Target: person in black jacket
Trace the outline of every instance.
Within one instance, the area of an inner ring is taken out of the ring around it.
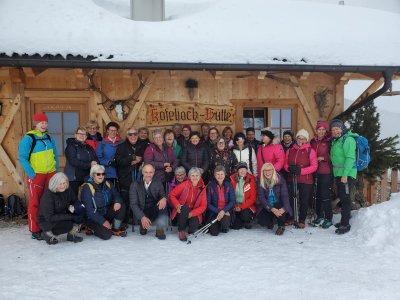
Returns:
[[[190,136],[190,141],[188,145],[183,150],[181,160],[181,165],[185,168],[187,172],[193,167],[199,168],[204,182],[208,182],[208,178],[209,158],[209,153],[207,147],[202,143],[200,143],[200,137],[199,132],[193,131]]]
[[[63,173],[59,172],[52,177],[49,182],[48,188],[41,198],[38,217],[38,222],[42,232],[42,236],[48,244],[58,244],[58,235],[67,233],[67,241],[75,242],[80,242],[84,239],[78,236],[79,226],[83,219],[84,211],[80,204],[77,200],[76,196],[70,188],[67,176]]]
[[[75,138],[67,138],[67,146],[65,150],[66,162],[64,171],[67,176],[70,183],[70,187],[77,196],[78,194],[79,186],[88,179],[90,170],[91,167],[99,162],[95,151],[90,145],[86,143],[87,136],[87,132],[85,127],[77,127],[75,134]]]
[[[125,215],[126,208],[119,193],[112,183],[106,180],[105,179],[105,167],[98,164],[92,167],[90,171],[90,177],[81,190],[81,200],[84,204],[87,218],[86,222],[86,226],[93,231],[93,234],[104,240],[108,240],[113,235],[124,237],[127,235],[126,230],[121,228],[122,221]]]
[[[163,229],[167,226],[167,198],[164,187],[161,181],[154,176],[155,172],[155,168],[150,164],[145,164],[142,168],[143,180],[135,181],[131,184],[129,195],[131,208],[135,219],[140,222],[140,235],[146,235],[148,230],[153,222],[156,224],[156,237],[161,240],[165,240],[166,236]]]
[[[138,132],[135,126],[127,129],[127,136],[126,140],[122,143],[118,145],[116,152],[115,158],[117,166],[117,170],[119,185],[121,196],[127,208],[123,223],[128,224],[130,214],[129,209],[129,189],[132,182],[141,178],[141,174],[139,169],[143,160],[144,151],[146,147],[145,143],[138,143]]]

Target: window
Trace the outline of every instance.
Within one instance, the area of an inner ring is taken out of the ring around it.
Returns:
[[[275,135],[282,137],[283,131],[288,130],[292,130],[292,109],[284,108],[272,108],[268,109],[262,108],[243,108],[243,126],[244,130],[249,127],[255,127],[256,138],[260,140],[261,134],[261,129],[270,126]]]

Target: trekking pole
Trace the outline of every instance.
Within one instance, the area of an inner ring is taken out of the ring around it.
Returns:
[[[299,220],[299,216],[298,199],[297,181],[297,175],[293,175],[293,184],[294,192],[293,196],[294,204],[294,218],[295,222],[298,222]]]
[[[188,240],[187,244],[191,244],[191,240],[193,237],[196,238],[200,235],[206,233],[211,226],[219,219],[216,218],[203,227],[191,234],[189,234],[187,238]]]
[[[316,210],[317,204],[316,206],[317,198],[318,178],[318,175],[316,172],[315,176],[314,185],[313,196],[312,201],[311,212],[309,215],[309,225],[310,225],[314,226],[313,221],[317,220],[316,219],[316,215],[319,213]]]

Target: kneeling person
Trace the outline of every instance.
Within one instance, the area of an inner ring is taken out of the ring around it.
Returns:
[[[126,230],[121,229],[121,224],[125,214],[126,208],[120,195],[113,184],[105,180],[105,168],[101,165],[94,165],[90,171],[90,178],[84,185],[81,191],[81,198],[86,210],[87,220],[86,225],[95,233],[93,234],[105,240],[110,239],[112,235],[122,236],[126,236]]]
[[[154,177],[155,169],[151,164],[145,164],[142,170],[143,179],[139,181],[135,181],[131,184],[129,193],[130,205],[135,219],[140,221],[140,234],[145,236],[153,221],[156,226],[156,237],[161,240],[165,240],[166,236],[163,229],[167,226],[167,207],[166,209],[167,199],[165,190],[161,181]]]

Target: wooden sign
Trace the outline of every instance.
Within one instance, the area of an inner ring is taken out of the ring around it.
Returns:
[[[214,125],[232,125],[234,121],[235,108],[228,106],[221,106],[201,104],[172,104],[158,103],[156,104],[147,104],[147,126],[162,126],[171,125],[175,123],[190,124],[195,124],[208,123]]]

